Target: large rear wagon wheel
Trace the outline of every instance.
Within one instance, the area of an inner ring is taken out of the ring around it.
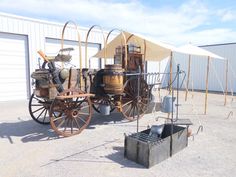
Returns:
[[[141,118],[147,110],[149,101],[149,91],[148,86],[145,80],[144,79],[140,79],[140,83],[139,98],[138,95],[138,83],[137,79],[132,79],[128,80],[124,90],[125,95],[122,98],[122,106],[121,104],[122,109],[122,113],[127,120],[133,121],[137,119],[138,117]]]
[[[79,94],[84,94],[84,92],[80,90],[74,89],[68,89],[59,94],[59,97],[55,99],[51,106],[50,111],[50,123],[53,130],[58,134],[66,137],[78,134],[82,132],[88,125],[91,119],[92,113],[92,105],[89,96],[82,96],[80,98]],[[65,99],[61,99],[64,95]]]
[[[47,99],[38,97],[33,93],[30,98],[28,108],[29,108],[29,112],[33,120],[34,120],[38,123],[43,124],[48,124],[50,123],[49,112],[50,106],[52,102],[52,101]]]

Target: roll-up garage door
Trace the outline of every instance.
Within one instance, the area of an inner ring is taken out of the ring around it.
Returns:
[[[28,36],[5,33],[0,33],[0,101],[19,100],[27,99],[29,88],[28,90],[29,85],[28,78],[29,74],[28,65],[28,46],[27,37]]]
[[[99,69],[101,64],[100,59],[91,57],[94,56],[100,48],[100,44],[93,43],[89,43],[88,45],[87,52],[88,50],[87,55],[88,57],[87,66],[92,69]],[[80,64],[79,57],[79,50],[78,43],[77,41],[73,41],[65,40],[64,43],[64,48],[74,48],[74,50],[70,53],[72,56],[71,64],[77,67],[79,67],[79,62]],[[57,39],[50,38],[46,38],[45,53],[48,55],[57,55],[57,54],[61,47],[61,40]],[[85,46],[83,42],[82,44],[82,66],[84,69],[85,65]]]

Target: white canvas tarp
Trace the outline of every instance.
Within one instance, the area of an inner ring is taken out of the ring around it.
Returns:
[[[171,46],[171,45],[159,42],[154,42],[150,40],[148,40],[140,35],[138,35],[132,34],[128,32],[125,32],[121,33],[116,37],[109,43],[107,44],[106,49],[106,58],[113,58],[115,53],[115,49],[119,46],[124,45],[124,39],[123,35],[124,33],[128,45],[130,43],[135,44],[141,46],[141,53],[144,54],[145,54],[145,59],[151,61],[159,61],[165,58],[170,56],[171,51],[173,51],[175,47]],[[98,52],[94,57],[100,58],[104,58],[104,51],[105,49],[104,48]]]
[[[185,45],[184,45],[180,47],[176,50],[177,52],[186,54],[191,55],[204,56],[212,58],[221,59],[225,60],[224,58],[215,54],[211,52],[196,46],[189,44]]]

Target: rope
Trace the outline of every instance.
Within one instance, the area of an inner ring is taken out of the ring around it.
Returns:
[[[229,68],[233,74],[234,78],[236,78],[236,75],[231,65],[230,64],[229,62]]]
[[[222,90],[222,93],[225,94],[225,91],[223,86],[217,73],[215,67],[210,59],[211,66],[212,65],[213,66],[213,70],[217,79],[217,80],[219,83]]]
[[[231,99],[231,104],[233,101],[234,93],[232,87],[232,83],[231,78],[229,81],[231,94],[232,98]]]

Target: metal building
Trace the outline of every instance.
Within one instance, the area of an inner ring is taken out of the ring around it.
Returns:
[[[63,26],[64,24],[38,20],[2,13],[0,13],[0,85],[0,101],[28,99],[32,91],[31,88],[31,82],[30,75],[38,66],[38,57],[37,51],[41,49],[43,51],[48,55],[55,55],[61,47],[60,43]],[[79,57],[78,42],[78,33],[73,25],[66,27],[64,47],[72,47],[75,49],[72,54],[73,58],[73,64],[79,67],[79,62],[78,55]],[[94,55],[101,47],[103,39],[101,32],[97,30],[93,30],[90,35],[88,49],[88,58]],[[90,68],[101,68],[101,63],[100,59],[93,59],[90,63]],[[88,29],[79,27],[79,30],[82,42],[85,40]],[[84,43],[82,43],[82,55],[84,58]]]

